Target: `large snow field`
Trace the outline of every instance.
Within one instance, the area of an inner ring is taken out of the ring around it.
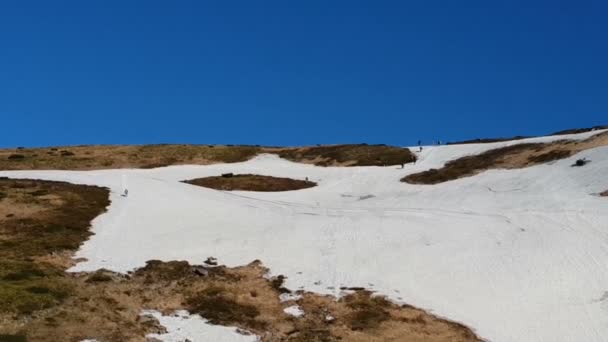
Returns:
[[[210,255],[229,266],[243,265],[259,258],[275,275],[285,274],[287,288],[339,295],[341,286],[360,286],[370,288],[397,301],[420,307],[473,328],[478,335],[491,341],[605,341],[608,334],[608,261],[608,200],[592,195],[608,188],[608,147],[595,148],[560,161],[518,170],[493,170],[471,177],[436,185],[413,185],[399,182],[404,175],[440,166],[450,159],[512,144],[563,139],[566,135],[497,143],[425,147],[415,165],[383,167],[320,167],[289,162],[272,155],[264,155],[243,163],[200,166],[176,166],[147,170],[64,171],[0,171],[0,176],[47,179],[106,186],[112,189],[110,209],[93,222],[94,236],[82,246],[75,257],[88,259],[76,265],[71,271],[90,271],[102,268],[125,272],[144,265],[149,259],[180,260],[201,263]],[[224,172],[249,173],[303,179],[307,177],[320,185],[309,189],[278,193],[223,192],[185,184],[181,180],[216,175]],[[593,161],[584,167],[570,167],[574,160],[583,156]],[[583,139],[597,132],[566,136],[572,139]],[[125,185],[129,191],[129,197],[120,197]]]

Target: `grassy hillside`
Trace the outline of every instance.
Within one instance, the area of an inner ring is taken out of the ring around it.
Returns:
[[[360,144],[356,145],[345,145],[283,148],[251,146],[205,145],[95,145],[64,147],[0,149],[0,170],[31,170],[35,169],[80,170],[123,168],[149,168],[185,164],[201,164],[230,163],[246,161],[262,153],[272,153],[296,162],[311,163],[322,166],[396,165],[415,161],[415,156],[407,149],[392,146]]]

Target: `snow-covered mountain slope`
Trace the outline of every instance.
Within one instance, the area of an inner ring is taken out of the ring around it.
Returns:
[[[396,167],[320,167],[289,162],[270,155],[264,155],[243,163],[200,166],[175,166],[150,170],[58,171],[0,171],[0,176],[47,179],[106,186],[112,189],[112,204],[108,212],[94,220],[94,235],[75,256],[88,259],[76,265],[72,271],[86,271],[104,268],[124,272],[143,265],[149,259],[184,260],[199,264],[211,255],[227,265],[242,265],[259,258],[274,274],[287,275],[286,287],[339,295],[340,286],[359,286],[369,288],[394,300],[420,307],[473,328],[478,335],[491,341],[606,341],[608,329],[608,199],[592,195],[608,189],[608,147],[598,147],[560,161],[517,170],[491,170],[475,176],[435,185],[412,185],[398,181],[405,175],[440,166],[448,160],[502,146],[527,142],[542,142],[566,138],[583,139],[600,131],[576,135],[546,137],[488,144],[455,145],[424,148],[416,164]],[[320,185],[309,189],[279,193],[224,192],[184,184],[181,180],[217,175],[224,172],[247,173],[303,179],[307,177]],[[583,167],[570,167],[574,160],[583,156],[593,161]],[[129,197],[120,197],[124,187],[129,189]]]

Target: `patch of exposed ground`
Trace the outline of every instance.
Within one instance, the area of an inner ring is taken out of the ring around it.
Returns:
[[[317,165],[354,166],[376,165],[380,166],[414,162],[415,156],[407,149],[383,145],[345,145],[283,148],[271,147],[220,145],[177,145],[162,144],[158,145],[91,145],[63,147],[0,149],[0,170],[30,170],[37,169],[82,170],[126,168],[150,168],[186,164],[204,165],[218,163],[230,163],[246,161],[262,153],[272,153],[296,162],[313,163]]]
[[[183,309],[199,314],[215,324],[237,327],[260,336],[265,341],[479,341],[470,329],[409,306],[401,306],[357,287],[340,299],[302,291],[282,302],[280,295],[291,291],[283,287],[284,276],[267,279],[268,270],[257,260],[246,266],[230,268],[220,265],[211,257],[202,265],[192,265],[182,261],[149,261],[146,266],[126,275],[100,270],[96,272],[71,274],[64,271],[73,263],[71,255],[90,234],[88,230],[91,220],[105,210],[108,203],[108,190],[96,187],[44,181],[0,179],[1,207],[11,212],[0,218],[0,341],[79,341],[85,339],[96,339],[100,341],[145,341],[145,334],[164,332],[156,320],[139,316],[143,309],[153,309],[167,314]],[[298,318],[290,315],[284,310],[297,305],[304,314]]]
[[[198,164],[229,163],[245,161],[253,157],[260,151],[259,147],[251,146],[175,145],[161,144],[157,145],[92,145],[63,147],[0,149],[0,169],[7,170],[49,169],[68,170],[82,170],[120,168],[150,168],[182,164]]]
[[[276,153],[282,158],[293,161],[313,164],[319,166],[380,166],[399,165],[414,162],[417,157],[408,149],[384,145],[377,145],[358,144],[354,145],[333,145],[310,147],[276,149]]]
[[[59,182],[27,180],[0,179],[0,335],[7,335],[2,338],[8,340],[8,334],[20,336],[18,332],[39,312],[60,306],[75,293],[74,283],[63,273],[70,263],[70,256],[90,234],[89,227],[91,220],[103,212],[109,203],[107,190],[99,187],[75,185]]]
[[[599,195],[603,197],[608,197],[608,190],[605,191],[600,193]]]
[[[249,174],[236,174],[228,173],[220,176],[216,176],[200,178],[184,181],[186,183],[218,190],[230,191],[235,190],[254,191],[271,192],[297,190],[314,187],[317,183],[306,180],[299,180],[295,179],[269,176]]]
[[[549,143],[524,143],[490,150],[477,155],[467,156],[447,162],[442,168],[429,170],[409,175],[403,178],[403,182],[415,184],[435,184],[475,175],[490,169],[517,169],[566,158],[585,150],[608,145],[608,132],[604,132],[581,141],[571,140],[561,140]]]

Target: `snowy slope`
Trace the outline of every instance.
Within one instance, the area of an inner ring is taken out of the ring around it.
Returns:
[[[73,271],[89,271],[102,267],[123,272],[142,266],[148,259],[181,260],[200,263],[211,255],[229,266],[242,265],[259,258],[275,274],[287,275],[286,287],[339,295],[339,286],[361,286],[371,288],[395,301],[418,306],[473,328],[478,335],[491,341],[605,341],[608,332],[608,268],[608,200],[591,195],[608,188],[608,147],[596,148],[564,160],[519,170],[492,170],[473,177],[431,186],[400,183],[399,179],[407,174],[440,166],[448,160],[502,146],[528,142],[586,138],[598,131],[576,135],[538,138],[489,144],[456,145],[425,148],[416,164],[396,167],[327,168],[289,162],[272,155],[264,155],[244,163],[201,166],[176,166],[149,170],[59,171],[0,171],[0,176],[37,178],[107,186],[113,190],[110,211],[94,220],[94,236],[77,252],[77,257],[89,259],[73,267]],[[274,193],[224,192],[183,184],[181,180],[220,174],[224,172],[251,173],[313,180],[319,183],[318,187],[298,191]],[[581,169],[569,165],[582,155],[594,161]],[[129,198],[120,197],[124,182],[129,188]]]

